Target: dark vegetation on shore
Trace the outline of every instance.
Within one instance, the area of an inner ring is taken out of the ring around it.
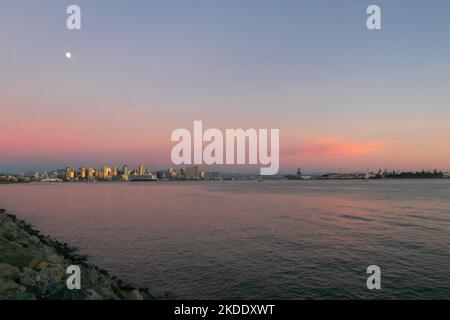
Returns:
[[[33,300],[37,299],[60,300],[95,300],[128,299],[135,300],[154,299],[147,289],[136,289],[124,283],[119,279],[110,275],[107,271],[87,263],[87,257],[81,254],[74,248],[64,243],[53,240],[49,237],[42,235],[29,224],[8,213],[4,209],[0,209],[0,299]],[[65,282],[69,276],[66,272],[67,267],[71,265],[78,265],[81,269],[81,290],[69,290]]]
[[[442,171],[437,171],[436,169],[433,171],[423,171],[425,170],[414,172],[402,172],[390,171],[392,172],[384,171],[383,174],[380,170],[374,177],[374,179],[429,179],[441,179],[446,177]]]

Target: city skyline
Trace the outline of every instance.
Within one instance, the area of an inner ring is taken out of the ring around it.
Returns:
[[[199,2],[196,6],[180,1],[168,4],[162,1],[128,3],[80,0],[76,3],[83,9],[82,30],[69,32],[65,26],[67,1],[30,3],[4,3],[0,36],[3,40],[0,61],[1,70],[0,171],[15,173],[64,167],[68,162],[80,168],[87,159],[94,167],[106,163],[124,163],[159,168],[170,166],[171,132],[177,128],[189,127],[194,120],[203,120],[206,126],[217,128],[280,128],[280,173],[294,172],[299,165],[313,172],[384,170],[450,170],[450,109],[448,105],[450,98],[450,45],[448,38],[450,5],[449,1],[436,1],[426,6],[420,1],[377,1],[382,10],[383,30],[369,31],[366,27],[366,9],[371,1],[315,2],[299,1],[255,1]],[[213,166],[214,170],[226,172],[257,172],[250,166]],[[66,52],[71,52],[71,59],[66,59]]]
[[[143,175],[160,173],[165,172],[181,172],[195,168],[199,172],[204,173],[224,174],[228,176],[236,175],[249,176],[261,176],[257,169],[244,171],[234,170],[219,171],[217,167],[223,167],[223,165],[198,165],[194,164],[176,165],[168,165],[165,167],[148,167],[141,163],[138,165],[118,164],[84,165],[78,166],[68,165],[41,170],[34,168],[30,168],[20,173],[3,171],[0,167],[0,175],[13,175],[17,176],[24,175],[32,176],[36,174],[50,174],[65,171],[66,174],[71,172],[75,174],[75,177],[87,178],[89,176],[98,177],[98,172],[103,172],[103,176],[119,176],[123,174],[127,176],[136,175]],[[401,170],[384,167],[380,167],[376,169],[356,170],[344,170],[340,168],[334,171],[332,170],[314,171],[306,168],[296,167],[297,175],[300,171],[304,174],[316,176],[326,174],[357,174],[382,172],[397,173],[410,173],[435,172],[444,173],[446,177],[450,176],[450,171],[443,170],[439,168],[423,168],[416,170]],[[273,176],[279,176],[294,175],[295,171],[281,171]],[[248,165],[233,165],[236,167],[248,167]],[[104,175],[105,170],[109,173]],[[70,175],[65,177],[71,178]]]

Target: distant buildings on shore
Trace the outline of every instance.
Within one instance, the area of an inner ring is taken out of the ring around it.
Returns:
[[[414,172],[404,172],[388,171],[386,168],[383,172],[381,169],[377,172],[361,173],[363,172],[349,173],[329,173],[321,175],[311,176],[303,176],[299,167],[296,175],[290,175],[284,176],[290,180],[305,180],[309,179],[326,180],[334,180],[338,179],[343,180],[351,180],[378,179],[441,179],[450,178],[450,172],[444,172],[435,170],[431,171],[425,171],[425,170]]]
[[[105,166],[99,168],[89,167],[83,167],[75,169],[68,166],[64,169],[46,172],[37,172],[19,175],[14,175],[0,174],[0,184],[9,183],[48,182],[76,182],[115,181],[129,182],[146,181],[156,181],[160,180],[167,181],[190,180],[287,180],[353,180],[384,179],[450,179],[450,172],[443,172],[435,170],[431,171],[403,172],[390,171],[386,170],[382,171],[365,173],[330,173],[318,175],[304,175],[299,167],[296,174],[269,176],[263,178],[259,175],[239,174],[222,174],[219,172],[206,172],[198,166],[183,167],[175,169],[170,168],[153,172],[147,169],[142,165],[135,169],[130,169],[126,164],[120,168],[116,166],[109,167]]]
[[[36,181],[41,182],[83,182],[106,181],[120,181],[125,182],[146,181],[169,180],[218,180],[222,179],[220,172],[207,173],[198,166],[187,167],[183,168],[163,170],[153,172],[147,169],[142,165],[135,169],[130,169],[126,164],[121,168],[114,166],[110,167],[104,166],[99,168],[89,167],[83,167],[76,169],[68,166],[62,170],[39,172],[20,175],[0,175],[0,183],[23,183]]]
[[[129,182],[138,181],[176,180],[199,180],[206,179],[206,173],[197,166],[182,168],[175,170],[172,167],[167,170],[152,172],[144,167],[143,165],[139,165],[137,169],[131,169],[125,164],[120,170],[117,166],[109,167],[102,167],[98,169],[91,167],[87,169],[83,167],[78,169],[73,169],[70,167],[66,167],[64,177],[60,177],[59,173],[55,172],[52,177],[56,178],[57,177],[66,181],[131,181]]]

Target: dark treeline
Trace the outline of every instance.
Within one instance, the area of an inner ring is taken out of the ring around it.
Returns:
[[[425,171],[425,170],[414,172],[400,172],[392,171],[390,172],[386,170],[383,172],[379,171],[374,177],[374,179],[388,178],[397,179],[421,179],[440,178],[444,178],[444,173],[441,171],[437,171],[436,169],[432,171]]]

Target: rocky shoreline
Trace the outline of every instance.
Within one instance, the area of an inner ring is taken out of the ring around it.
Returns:
[[[4,209],[0,209],[0,300],[145,300],[154,299],[147,289],[137,289],[125,284],[121,280],[109,275],[107,271],[87,263],[85,256],[79,254],[76,249],[65,244],[51,239],[47,236],[42,235],[29,224],[8,213]],[[67,267],[71,265],[78,265],[81,270],[81,289],[68,290],[66,281],[70,275],[66,273]]]

